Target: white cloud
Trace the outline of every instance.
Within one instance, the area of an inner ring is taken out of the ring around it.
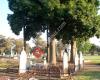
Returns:
[[[99,39],[95,36],[89,39],[91,41],[89,42],[98,46],[100,46],[100,37]]]

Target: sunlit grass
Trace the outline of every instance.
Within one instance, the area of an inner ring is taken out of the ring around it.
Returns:
[[[100,56],[84,56],[84,59],[89,60],[89,59],[92,60],[100,60]]]
[[[87,60],[91,61],[93,63],[100,64],[100,56],[84,56],[84,59]]]
[[[74,75],[74,80],[100,80],[100,71],[99,70],[97,71],[86,71],[78,72],[81,74],[77,74],[75,77]],[[96,64],[100,64],[100,56],[84,56],[84,59],[87,60],[88,60],[92,63]]]
[[[83,72],[74,77],[75,80],[100,80],[100,72],[96,71],[85,71],[87,72]]]
[[[9,68],[14,66],[18,66],[18,63],[12,60],[13,61],[9,60],[0,60],[0,68]]]

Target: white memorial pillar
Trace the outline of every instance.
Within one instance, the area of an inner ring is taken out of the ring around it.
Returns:
[[[79,53],[80,55],[79,59],[80,57],[80,69],[83,69],[84,65],[84,59],[81,51]]]
[[[5,56],[5,52],[3,52],[3,56]]]
[[[20,56],[19,69],[19,73],[25,73],[26,71],[27,63],[26,65],[27,61],[27,55],[24,49],[24,47],[20,55]]]
[[[14,54],[12,49],[13,49],[11,46],[11,57],[14,57]]]
[[[76,52],[75,59],[75,72],[79,70],[79,58],[77,53]]]
[[[68,60],[70,61],[71,49],[71,44],[67,44],[65,45],[68,53]]]
[[[63,55],[63,67],[64,73],[67,73],[68,71],[68,56],[66,52],[64,52]]]
[[[47,69],[47,61],[45,56],[44,59],[44,65]]]
[[[16,45],[13,45],[11,48],[11,57],[14,57],[14,54],[13,50]]]

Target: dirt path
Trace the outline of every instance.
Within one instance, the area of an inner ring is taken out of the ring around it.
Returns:
[[[85,64],[84,69],[84,71],[100,71],[100,65],[94,64]]]
[[[100,71],[100,64],[95,64],[91,62],[86,62],[84,65],[84,71]]]

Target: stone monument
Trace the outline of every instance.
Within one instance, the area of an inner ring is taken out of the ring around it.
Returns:
[[[25,73],[27,68],[27,55],[24,49],[24,47],[20,55],[19,66],[19,73]]]

